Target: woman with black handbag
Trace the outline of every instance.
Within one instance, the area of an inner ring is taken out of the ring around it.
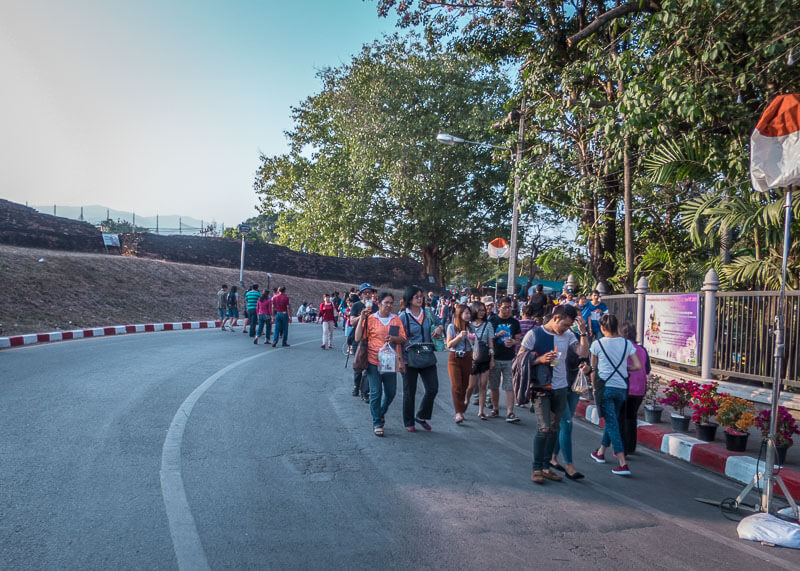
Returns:
[[[478,390],[478,403],[479,409],[478,418],[482,420],[488,420],[485,410],[489,373],[490,369],[494,367],[494,328],[487,318],[487,312],[485,304],[479,301],[471,304],[472,318],[469,337],[473,347],[472,373],[470,377],[467,395],[472,395],[477,384]]]
[[[441,336],[442,327],[435,323],[435,318],[431,312],[425,308],[423,291],[420,287],[413,285],[406,288],[403,298],[405,309],[399,316],[404,328],[407,340],[403,347],[403,357],[406,367],[403,377],[403,420],[407,431],[416,432],[415,422],[428,431],[432,430],[428,421],[431,420],[435,396],[438,392],[438,384],[437,363],[435,349],[432,338]],[[414,412],[416,397],[417,380],[421,377],[425,391],[415,416]]]

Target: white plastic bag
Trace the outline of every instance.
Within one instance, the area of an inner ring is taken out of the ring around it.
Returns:
[[[737,526],[738,535],[742,539],[764,542],[783,547],[800,549],[800,524],[787,522],[770,514],[759,513],[744,518]]]
[[[395,350],[387,343],[378,351],[378,369],[379,373],[396,373],[396,365],[397,355]]]
[[[589,385],[585,375],[582,370],[579,370],[576,378],[574,382],[572,387],[572,391],[579,394],[583,394],[589,390]]]

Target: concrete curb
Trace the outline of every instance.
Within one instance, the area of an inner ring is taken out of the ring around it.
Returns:
[[[723,444],[712,442],[705,442],[683,433],[677,433],[667,426],[653,425],[640,421],[637,432],[637,444],[661,452],[718,473],[744,484],[751,482],[759,469],[763,471],[764,467],[763,458],[759,464],[758,459],[744,453],[728,451]],[[790,494],[796,498],[800,498],[800,470],[789,468],[780,468],[779,473]],[[596,405],[581,399],[576,406],[575,416],[598,426],[603,426],[602,419],[598,418]],[[775,493],[783,495],[780,489],[776,484]]]

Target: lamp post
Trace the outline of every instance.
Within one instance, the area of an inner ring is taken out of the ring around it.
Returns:
[[[514,190],[512,208],[512,225],[509,249],[509,265],[507,281],[507,295],[513,296],[516,284],[515,278],[516,272],[517,250],[518,221],[519,215],[519,191],[520,183],[519,170],[517,167],[514,182]],[[464,144],[487,147],[504,150],[508,150],[507,148],[483,142],[472,141],[444,133],[439,133],[436,137],[437,141],[447,146],[452,146]],[[524,137],[524,125],[521,121],[517,149],[516,153],[512,153],[515,165],[518,167],[521,159],[522,151],[522,141]]]

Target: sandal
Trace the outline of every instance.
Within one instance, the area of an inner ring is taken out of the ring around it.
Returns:
[[[384,428],[379,426],[374,428],[374,433],[376,436],[383,437],[384,435]]]
[[[499,412],[497,409],[493,409],[488,415],[489,418],[494,418],[499,416]]]
[[[457,413],[455,416],[455,421],[457,424],[461,424],[464,420],[464,416],[460,413]]]
[[[509,423],[513,423],[520,422],[520,419],[512,412],[507,415],[505,420]]]
[[[409,432],[416,432],[416,430],[415,426],[407,426],[406,429]]]
[[[432,429],[431,425],[425,420],[419,418],[415,418],[415,421],[421,425],[423,429],[427,431],[431,431]]]
[[[488,417],[483,413],[479,413],[478,416],[479,419],[484,421],[488,420]]]

